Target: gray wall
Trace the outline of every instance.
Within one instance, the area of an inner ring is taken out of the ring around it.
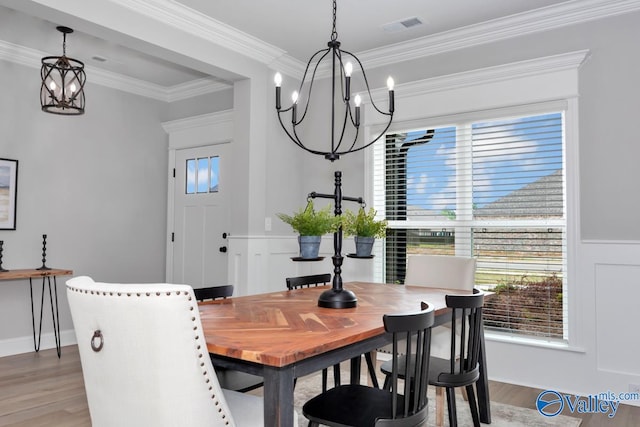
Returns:
[[[13,231],[0,230],[0,240],[4,240],[3,266],[8,269],[35,268],[41,265],[42,234],[47,234],[47,266],[73,269],[75,275],[90,275],[97,280],[152,282],[164,280],[165,267],[167,136],[160,126],[161,118],[166,112],[166,104],[91,84],[90,74],[86,88],[87,108],[85,115],[72,117],[47,114],[39,109],[39,70],[0,60],[0,73],[6,82],[0,102],[0,157],[19,160],[17,215],[17,229]],[[31,333],[28,281],[0,281],[0,341],[18,337],[28,337]],[[61,330],[72,329],[64,292],[65,276],[59,279]],[[45,311],[45,332],[50,332],[50,313]]]
[[[639,128],[637,116],[640,112],[640,86],[637,81],[640,64],[638,45],[640,38],[640,12],[600,20],[429,57],[374,70],[370,74],[369,81],[382,81],[387,74],[392,74],[398,85],[415,80],[586,49],[590,51],[591,56],[580,69],[579,129],[580,205],[581,238],[587,240],[623,240],[640,241],[640,223],[637,219],[640,208],[640,198],[636,197],[640,171],[636,164],[640,156],[640,146],[637,142]],[[400,102],[396,102],[396,110],[403,108]]]

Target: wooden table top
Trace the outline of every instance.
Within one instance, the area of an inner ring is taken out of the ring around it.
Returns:
[[[0,272],[0,280],[11,280],[31,278],[45,277],[50,276],[57,276],[72,275],[74,271],[67,269],[62,269],[52,268],[47,270],[31,269],[17,269],[11,270],[4,272]]]
[[[415,286],[394,285],[360,282],[344,283],[344,288],[354,291],[358,299],[357,307],[345,309],[322,308],[317,306],[318,295],[331,286],[324,286],[240,297],[200,303],[200,313],[209,352],[220,355],[270,366],[281,367],[350,344],[378,336],[384,333],[382,318],[383,314],[418,312],[422,300],[436,307],[436,315],[446,310],[445,294],[464,294],[468,292]]]

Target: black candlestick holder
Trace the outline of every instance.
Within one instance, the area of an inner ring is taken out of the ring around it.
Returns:
[[[339,309],[356,307],[357,303],[357,298],[354,292],[343,288],[343,281],[341,276],[343,259],[342,253],[342,243],[343,237],[342,226],[334,233],[334,254],[332,258],[334,267],[334,275],[332,283],[332,288],[323,292],[318,299],[318,306],[325,308],[334,308]],[[364,204],[363,197],[350,197],[342,195],[342,175],[341,171],[334,171],[334,194],[322,194],[315,192],[310,193],[307,197],[314,198],[321,198],[332,199],[334,202],[334,213],[337,217],[342,214],[342,201],[350,201]]]
[[[2,267],[3,247],[4,241],[0,241],[0,272],[5,272],[10,271]]]
[[[46,266],[46,241],[47,235],[43,234],[42,256],[42,266],[36,269],[39,270],[51,270],[51,268]]]

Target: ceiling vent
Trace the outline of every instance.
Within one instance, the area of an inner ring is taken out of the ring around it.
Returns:
[[[382,27],[385,32],[395,32],[402,31],[419,26],[423,24],[423,20],[417,17],[411,17],[383,25]]]

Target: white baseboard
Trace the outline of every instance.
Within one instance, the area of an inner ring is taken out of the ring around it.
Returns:
[[[34,352],[34,343],[33,336],[24,336],[20,337],[0,340],[0,357],[31,352]],[[40,350],[50,349],[55,348],[55,341],[54,332],[43,333],[41,337]],[[74,329],[60,331],[61,346],[76,344],[76,338]]]

